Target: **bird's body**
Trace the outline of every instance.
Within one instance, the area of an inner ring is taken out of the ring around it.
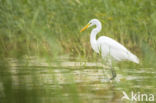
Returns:
[[[94,26],[92,25],[96,25],[96,29],[95,27],[91,32],[90,36],[90,40],[91,46],[94,51],[98,53],[101,53],[103,59],[113,59],[117,61],[121,61],[126,60],[131,61],[135,63],[139,63],[139,59],[132,53],[121,44],[118,42],[109,37],[103,36],[102,36],[97,39],[96,38],[97,33],[101,32],[102,26],[100,21],[96,19],[91,19],[93,20],[89,21],[88,25],[81,30],[81,32],[88,28],[89,27]]]
[[[137,57],[128,50],[122,45],[116,41],[110,38],[105,36],[101,36],[100,39],[99,37],[96,43],[94,43],[95,46],[92,45],[93,50],[97,52],[97,53],[101,53],[103,59],[107,58],[108,56],[108,59],[113,59],[117,61],[125,61],[123,60],[131,61],[137,63],[139,63],[139,61]]]

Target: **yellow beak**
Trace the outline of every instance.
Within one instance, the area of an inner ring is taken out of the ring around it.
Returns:
[[[84,28],[82,28],[80,32],[81,32],[87,29],[90,25],[91,24],[87,24]]]

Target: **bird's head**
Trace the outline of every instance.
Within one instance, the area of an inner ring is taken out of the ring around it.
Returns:
[[[90,20],[88,24],[83,28],[82,28],[80,32],[84,31],[85,30],[90,27],[95,26],[93,25],[99,26],[99,24],[101,28],[101,22],[97,19],[93,19],[91,20]]]

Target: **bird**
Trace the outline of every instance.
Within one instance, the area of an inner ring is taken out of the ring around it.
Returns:
[[[128,49],[121,44],[115,40],[111,38],[106,36],[102,36],[97,39],[96,40],[96,35],[101,31],[102,27],[102,26],[101,22],[97,19],[94,19],[90,20],[88,24],[83,28],[79,31],[81,32],[93,26],[97,26],[91,31],[90,36],[90,43],[92,48],[95,52],[100,54],[102,57],[102,59],[104,59],[108,61],[111,66],[111,69],[112,77],[109,79],[112,80],[116,77],[116,73],[114,69],[114,67],[112,67],[112,62],[115,61],[119,62],[120,61],[129,61],[139,64],[139,58],[128,50]]]

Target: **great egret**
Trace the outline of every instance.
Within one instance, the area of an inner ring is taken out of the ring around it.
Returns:
[[[101,54],[103,59],[105,59],[109,60],[110,63],[115,60],[117,61],[121,61],[126,60],[131,61],[135,63],[139,64],[139,59],[127,49],[122,45],[116,41],[111,38],[110,38],[106,36],[103,36],[99,37],[96,41],[96,35],[101,31],[102,27],[101,22],[97,19],[93,19],[91,20],[90,20],[88,24],[79,32],[81,32],[88,28],[93,26],[96,25],[96,29],[95,27],[91,32],[90,37],[90,41],[92,49],[97,53],[100,53]],[[116,77],[116,73],[114,69],[111,64],[112,77],[110,78],[111,80],[115,78]]]

